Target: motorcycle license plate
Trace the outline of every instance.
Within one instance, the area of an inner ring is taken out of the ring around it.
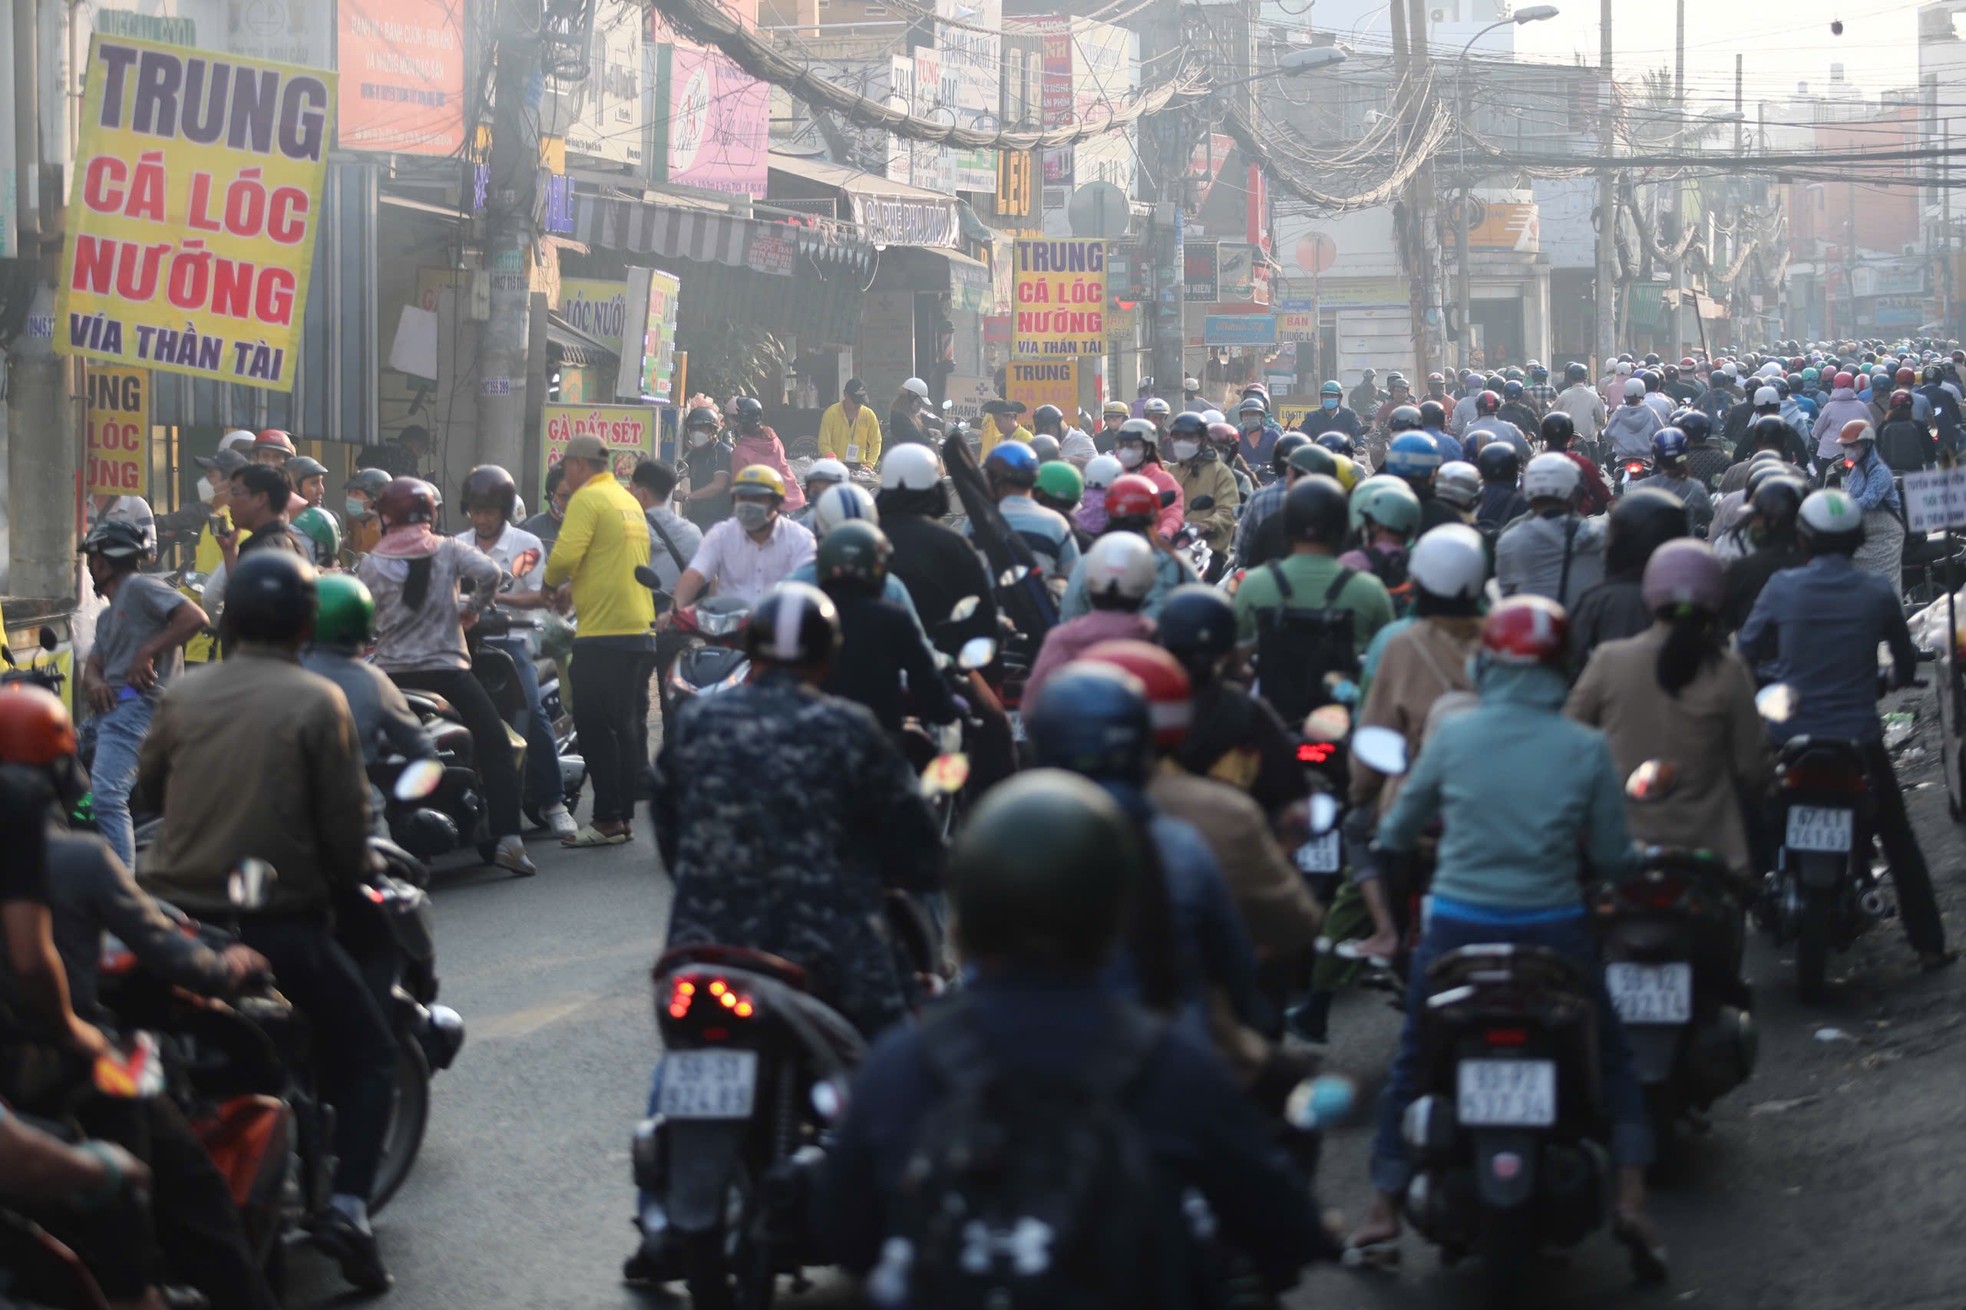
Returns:
[[[1840,853],[1849,851],[1853,839],[1854,813],[1848,809],[1797,805],[1789,808],[1787,817],[1786,844],[1791,850]]]
[[[1527,1059],[1484,1060],[1462,1060],[1457,1066],[1457,1119],[1465,1127],[1548,1127],[1556,1123],[1556,1070],[1554,1061]]]
[[[1340,869],[1342,860],[1341,839],[1339,832],[1332,831],[1310,839],[1298,847],[1295,852],[1295,862],[1300,872],[1307,874],[1319,874],[1334,873]]]
[[[757,1069],[757,1052],[746,1050],[699,1050],[671,1052],[662,1061],[662,1083],[657,1107],[660,1114],[675,1119],[748,1119],[753,1107]]]
[[[1625,1024],[1682,1025],[1691,1020],[1692,972],[1690,963],[1678,962],[1655,966],[1614,961],[1606,966],[1606,985],[1620,1018]]]
[[[1010,709],[1007,713],[1014,742],[1024,742],[1028,739],[1020,710]]]

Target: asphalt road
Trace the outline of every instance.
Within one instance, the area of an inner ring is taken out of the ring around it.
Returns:
[[[440,870],[436,883],[443,999],[464,1014],[470,1035],[456,1066],[436,1078],[432,1124],[414,1175],[376,1225],[398,1284],[386,1303],[393,1308],[644,1307],[652,1302],[619,1286],[618,1269],[630,1246],[628,1133],[642,1111],[655,1039],[647,983],[669,897],[646,831],[630,846],[577,852],[534,841],[540,877],[524,881],[478,869]],[[1795,1001],[1791,962],[1760,937],[1749,948],[1763,1047],[1756,1077],[1716,1107],[1712,1127],[1655,1197],[1675,1269],[1668,1290],[1630,1290],[1622,1251],[1596,1236],[1547,1271],[1548,1304],[1566,1307],[1714,1306],[1734,1310],[1966,1307],[1966,1178],[1956,1166],[1966,1142],[1966,1046],[1961,1033],[1966,967],[1920,975],[1894,924],[1883,924],[1831,964],[1842,980],[1831,1003],[1810,1010]],[[1425,1243],[1408,1236],[1403,1274],[1366,1277],[1329,1269],[1312,1272],[1288,1304],[1322,1310],[1387,1310],[1472,1303],[1470,1271],[1442,1269]],[[1949,819],[1932,749],[1936,728],[1928,693],[1901,773],[1954,935],[1966,934],[1966,834]],[[1377,994],[1343,997],[1328,1064],[1370,1080],[1390,1055],[1395,1018]],[[1324,1203],[1358,1216],[1365,1203],[1365,1127],[1333,1132],[1319,1184]],[[334,1270],[310,1251],[294,1259],[290,1305],[317,1308],[350,1304]],[[842,1304],[837,1287],[800,1302]]]

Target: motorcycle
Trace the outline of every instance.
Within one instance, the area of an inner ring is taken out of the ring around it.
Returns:
[[[743,684],[748,678],[751,663],[744,649],[743,635],[751,614],[751,603],[734,596],[714,596],[675,609],[674,628],[687,642],[661,678],[664,718],[677,702],[715,694]],[[647,566],[637,566],[634,578],[656,595],[659,608],[670,601],[657,574]]]
[[[1640,481],[1652,476],[1654,469],[1652,461],[1649,457],[1623,456],[1617,459],[1613,485],[1615,495],[1621,497]]]

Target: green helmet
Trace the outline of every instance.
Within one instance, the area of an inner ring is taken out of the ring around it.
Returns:
[[[375,608],[371,592],[360,579],[349,573],[323,574],[316,583],[317,609],[314,637],[316,644],[335,646],[362,646],[373,640]]]
[[[1376,475],[1358,484],[1350,494],[1350,523],[1354,532],[1361,531],[1364,520],[1369,519],[1376,525],[1399,533],[1410,540],[1418,532],[1422,514],[1422,506],[1417,496],[1403,479],[1385,475]]]
[[[1084,491],[1084,479],[1079,470],[1069,463],[1062,460],[1054,460],[1040,465],[1036,483],[1036,490],[1057,501],[1075,504],[1082,498]]]
[[[313,546],[313,562],[319,567],[334,567],[338,560],[341,547],[341,535],[339,527],[333,517],[321,508],[311,506],[296,515],[292,521],[293,528],[309,539]]]
[[[885,534],[870,521],[850,520],[835,526],[821,541],[815,556],[815,572],[821,587],[830,590],[842,588],[878,596],[884,587],[892,548]]]
[[[1133,825],[1101,787],[1085,778],[1055,768],[1024,772],[992,789],[974,809],[953,849],[948,872],[954,911],[965,955],[1029,962],[1094,966],[1106,959],[1118,937],[1131,895],[1143,880],[1143,859]]]
[[[1290,454],[1288,460],[1289,466],[1304,474],[1321,474],[1336,478],[1338,466],[1332,452],[1314,443],[1295,448]]]

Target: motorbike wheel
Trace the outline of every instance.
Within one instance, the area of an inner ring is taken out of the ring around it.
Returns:
[[[1481,1266],[1482,1304],[1490,1310],[1508,1310],[1531,1300],[1526,1294],[1525,1281],[1531,1274],[1533,1259],[1539,1245],[1538,1231],[1533,1207],[1526,1205],[1504,1210],[1483,1208],[1478,1248]]]
[[[431,1074],[425,1054],[414,1037],[404,1033],[398,1037],[398,1053],[391,1110],[370,1204],[371,1213],[379,1213],[407,1179],[419,1152],[429,1119]]]
[[[1827,998],[1827,967],[1831,936],[1832,900],[1826,892],[1805,889],[1799,903],[1796,922],[1796,963],[1798,990],[1801,1000],[1807,1004],[1819,1004]]]
[[[682,1250],[684,1279],[693,1310],[769,1310],[775,1297],[777,1281],[773,1252],[758,1230],[755,1189],[745,1179],[725,1224],[713,1232],[692,1237]]]

